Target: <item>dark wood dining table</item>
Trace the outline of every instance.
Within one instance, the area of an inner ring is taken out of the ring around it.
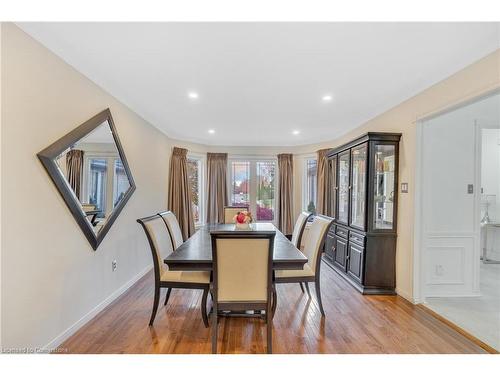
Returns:
[[[241,229],[236,229],[235,224],[208,224],[199,228],[193,236],[192,236],[164,260],[170,270],[191,271],[212,271],[212,259],[211,232],[217,232],[230,233],[236,231],[241,231]],[[251,223],[249,233],[270,232],[275,232],[273,260],[273,267],[275,270],[298,269],[303,269],[304,264],[307,263],[307,257],[299,250],[271,223]]]

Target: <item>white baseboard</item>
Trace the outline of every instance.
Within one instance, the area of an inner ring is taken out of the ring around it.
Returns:
[[[430,292],[426,294],[425,298],[445,298],[470,297],[480,297],[482,293],[477,292],[459,293],[454,293],[456,292],[450,293],[438,293],[432,294],[434,293]]]
[[[86,314],[80,319],[50,342],[44,346],[43,351],[49,351],[55,349],[65,341],[84,325],[87,323],[99,313],[103,310],[124,293],[140,279],[152,269],[151,265],[141,271],[121,287],[114,292],[103,301]]]
[[[396,287],[395,292],[396,290],[397,295],[398,295],[407,300],[413,304],[415,304],[416,303],[413,297],[409,292],[405,291],[402,290]]]

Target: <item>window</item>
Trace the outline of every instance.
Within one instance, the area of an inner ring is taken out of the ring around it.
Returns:
[[[256,215],[257,221],[274,221],[275,203],[275,174],[276,162],[262,162],[256,162],[257,180],[256,205]]]
[[[130,183],[121,160],[122,159],[115,159],[114,166],[114,173],[113,196],[113,209],[119,203],[129,188],[130,187]]]
[[[231,187],[230,191],[231,199],[231,205],[244,207],[245,206],[250,206],[249,183],[250,185],[250,162],[246,161],[236,161],[231,163]]]
[[[199,156],[189,155],[187,159],[188,182],[189,182],[192,206],[194,221],[195,225],[200,225],[203,223],[204,211],[204,198],[203,189],[204,165],[205,165],[203,157]]]
[[[307,157],[304,161],[303,191],[303,209],[316,214],[317,181],[317,159],[314,157]]]
[[[230,205],[237,206],[249,206],[249,209],[253,216],[254,221],[271,222],[275,222],[275,217],[276,201],[275,197],[276,185],[276,160],[241,160],[229,160],[229,195]]]
[[[95,205],[95,209],[98,211],[97,218],[104,219],[108,217],[130,187],[130,183],[124,167],[121,160],[118,155],[112,155],[108,152],[87,152],[84,156],[84,171],[82,181],[82,203]]]
[[[96,216],[100,218],[105,218],[106,205],[107,177],[107,160],[103,158],[89,158],[89,166],[90,170],[88,184],[88,193],[87,202],[94,205],[97,210],[101,212]]]

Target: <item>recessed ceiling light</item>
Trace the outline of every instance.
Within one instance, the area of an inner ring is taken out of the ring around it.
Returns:
[[[215,132],[215,130],[213,129],[209,129],[208,132],[210,134],[214,134]]]
[[[322,97],[322,101],[327,102],[331,101],[333,99],[332,95],[325,95]]]
[[[300,133],[300,131],[299,130],[295,130],[291,133],[294,135],[299,135]]]
[[[192,99],[198,99],[199,95],[197,92],[189,92],[188,95],[189,98]]]

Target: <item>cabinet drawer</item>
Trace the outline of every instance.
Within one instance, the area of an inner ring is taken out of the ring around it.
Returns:
[[[365,241],[365,236],[361,234],[356,233],[351,231],[349,236],[349,240],[354,243],[360,246],[364,247]]]
[[[336,229],[336,234],[339,236],[347,239],[348,237],[348,230],[345,228],[337,226]]]

